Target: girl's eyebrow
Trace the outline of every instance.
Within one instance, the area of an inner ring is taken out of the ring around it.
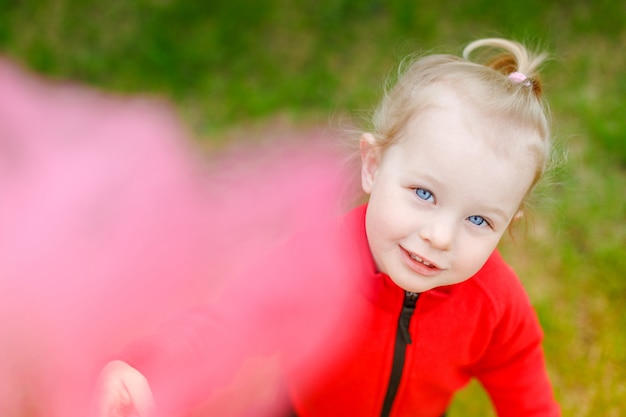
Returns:
[[[502,210],[496,207],[481,207],[480,209],[479,207],[479,212],[485,212],[490,213],[502,218],[503,220],[507,221],[509,220],[509,216]]]
[[[428,184],[424,185],[439,187],[443,187],[443,182],[439,180],[435,177],[431,175],[428,171],[421,171],[415,167],[411,167],[407,169],[406,168],[405,173],[412,177],[419,176],[421,181],[422,180]]]

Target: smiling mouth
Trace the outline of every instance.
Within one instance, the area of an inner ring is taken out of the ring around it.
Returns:
[[[440,268],[436,265],[420,257],[414,253],[409,251],[405,249],[405,251],[407,254],[412,260],[417,262],[433,270],[440,270]]]

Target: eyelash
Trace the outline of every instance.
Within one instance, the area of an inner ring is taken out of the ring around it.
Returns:
[[[493,229],[491,222],[482,216],[478,215],[472,215],[467,217],[467,220],[474,225],[478,227],[482,227],[485,225],[490,228]],[[434,194],[428,190],[423,188],[415,188],[414,191],[418,198],[422,199],[421,200],[429,202],[432,197],[434,203]],[[479,224],[474,223],[471,219],[480,219],[482,222]]]

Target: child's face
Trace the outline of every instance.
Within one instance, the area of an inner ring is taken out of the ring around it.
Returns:
[[[468,279],[482,267],[494,249],[513,218],[530,186],[535,171],[528,152],[515,153],[513,158],[498,156],[487,144],[497,139],[525,141],[522,134],[506,125],[493,123],[464,108],[461,102],[451,93],[441,95],[436,106],[424,111],[421,116],[411,121],[401,139],[383,152],[373,145],[373,137],[367,133],[361,140],[363,189],[370,197],[366,217],[366,229],[370,248],[379,271],[388,274],[395,283],[407,291],[422,292],[439,286],[459,283]]]

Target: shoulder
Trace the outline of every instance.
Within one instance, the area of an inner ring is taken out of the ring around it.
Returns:
[[[496,250],[491,255],[485,264],[474,276],[464,283],[470,287],[485,294],[496,306],[509,299],[527,299],[526,292],[517,274],[514,270],[503,258],[500,253]]]
[[[435,323],[432,328],[436,329],[435,336],[440,338],[442,333],[445,339],[453,341],[456,351],[466,365],[471,367],[473,372],[488,361],[521,351],[531,345],[536,346],[541,338],[541,332],[533,310],[523,286],[512,268],[506,263],[498,252],[494,252],[480,271],[464,282],[446,287],[440,287],[423,294],[419,301],[422,317],[429,323]]]
[[[458,285],[457,291],[465,296],[469,296],[481,301],[485,306],[494,315],[497,322],[504,316],[516,316],[520,319],[532,313],[532,308],[526,291],[513,268],[503,259],[500,253],[496,249],[482,268],[470,279]]]
[[[260,262],[274,273],[276,281],[283,277],[297,277],[297,279],[286,279],[289,283],[283,285],[301,285],[305,282],[311,285],[321,288],[325,285],[336,287],[340,281],[343,287],[356,285],[356,278],[362,275],[366,265],[363,258],[365,257],[361,235],[365,233],[361,225],[362,209],[358,208],[344,214],[315,221],[291,235],[287,240],[262,258]]]
[[[358,261],[358,265],[373,263],[365,230],[365,216],[366,206],[358,206],[338,216],[313,224],[296,234],[290,244],[318,255],[329,256],[336,262],[352,264]]]
[[[316,256],[333,255],[337,252],[344,253],[347,251],[363,250],[363,242],[368,249],[364,228],[365,208],[361,206],[336,216],[324,218],[314,222],[310,222],[306,227],[300,229],[291,235],[283,247],[289,247],[296,251],[308,255],[315,254]]]

